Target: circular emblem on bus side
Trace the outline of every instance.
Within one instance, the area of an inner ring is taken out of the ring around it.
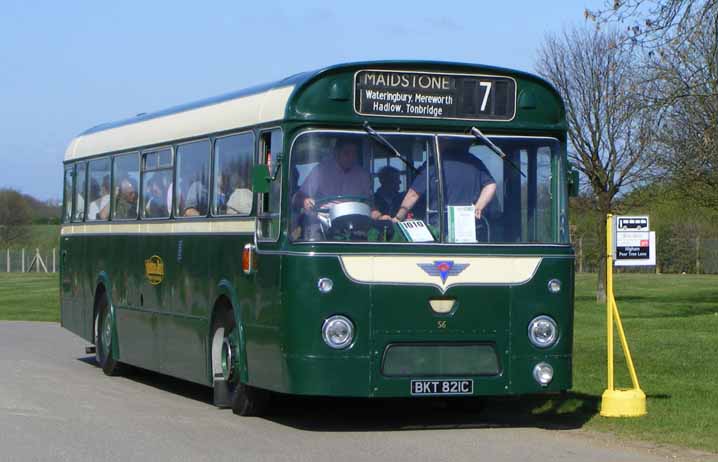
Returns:
[[[165,272],[164,271],[164,265],[163,261],[161,257],[157,255],[153,255],[148,259],[145,260],[145,275],[151,285],[159,285],[163,281]]]

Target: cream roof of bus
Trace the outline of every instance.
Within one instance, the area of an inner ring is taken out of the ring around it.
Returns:
[[[180,139],[184,139],[279,120],[284,117],[286,106],[297,80],[296,76],[274,84],[256,87],[222,96],[153,113],[137,115],[137,117],[94,127],[82,133],[72,140],[65,153],[65,162],[104,153],[135,149],[140,147],[160,144]],[[279,86],[280,82],[287,85]]]

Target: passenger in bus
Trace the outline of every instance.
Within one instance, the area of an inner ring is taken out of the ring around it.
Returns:
[[[253,194],[246,183],[246,175],[242,175],[235,173],[230,176],[230,184],[233,189],[226,203],[226,213],[229,215],[248,215],[251,213],[253,198]]]
[[[393,217],[400,207],[402,200],[402,196],[399,191],[400,185],[401,184],[399,170],[391,166],[385,166],[379,171],[378,176],[380,186],[374,194],[374,206],[381,214],[389,217]]]
[[[142,194],[148,196],[144,206],[145,216],[150,217],[165,217],[169,215],[169,210],[167,206],[168,200],[168,194],[171,189],[171,185],[169,189],[165,184],[164,180],[159,174],[155,173],[148,181],[147,186],[147,192]]]
[[[444,206],[462,206],[473,205],[476,219],[480,219],[483,215],[484,211],[494,198],[496,191],[496,182],[482,161],[477,158],[468,151],[470,146],[462,140],[444,142],[442,149],[442,162],[444,190]],[[404,197],[400,207],[393,219],[396,222],[405,220],[409,212],[426,192],[427,178],[427,169],[423,169],[419,173]],[[433,169],[429,174],[430,182],[435,174]]]
[[[94,180],[91,184],[91,197],[98,197],[88,204],[88,220],[106,220],[109,216],[110,192],[110,179],[109,175],[104,175],[101,186]]]
[[[196,178],[190,185],[184,198],[184,207],[181,215],[187,217],[201,216],[206,215],[207,211],[208,197],[208,189],[201,178]]]
[[[137,184],[134,180],[128,177],[124,177],[121,181],[118,187],[116,198],[114,216],[118,219],[133,219],[137,217],[137,201],[138,199]]]

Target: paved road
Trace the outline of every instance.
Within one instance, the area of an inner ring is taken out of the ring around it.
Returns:
[[[493,422],[473,413],[442,408],[433,402],[297,399],[282,399],[275,415],[269,418],[240,418],[225,410],[218,410],[211,406],[209,389],[144,371],[133,370],[125,377],[112,378],[104,376],[91,358],[84,354],[85,342],[54,324],[42,323],[0,322],[0,461],[65,460],[69,461],[138,460],[325,461],[381,460],[402,461],[513,461],[517,460],[586,461],[662,461],[671,456],[666,451],[612,444],[609,439],[576,429],[541,429],[514,422]]]

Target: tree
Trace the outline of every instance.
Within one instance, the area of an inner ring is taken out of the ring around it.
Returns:
[[[613,211],[616,198],[621,192],[643,184],[649,179],[656,161],[651,152],[653,137],[658,121],[643,103],[640,97],[641,92],[639,64],[631,51],[617,45],[619,38],[618,33],[588,28],[571,28],[558,35],[547,35],[538,52],[537,72],[555,86],[564,100],[567,111],[569,146],[569,158],[586,177],[594,206],[599,213],[599,222],[595,224],[599,232],[601,246],[596,300],[605,301],[605,215]]]
[[[661,113],[666,121],[659,134],[661,146],[661,166],[680,188],[686,197],[706,206],[718,207],[718,0],[614,0],[602,10],[587,13],[587,17],[594,19],[600,25],[613,22],[629,24],[620,43],[622,47],[641,51],[646,56],[647,70],[644,78],[651,89],[646,94],[646,104],[652,106],[655,113]]]
[[[7,245],[18,240],[24,236],[26,229],[25,227],[31,223],[31,210],[25,199],[21,193],[12,189],[0,189],[0,245]]]
[[[597,10],[590,10],[586,9],[584,14],[587,19],[594,21],[600,26],[605,24],[614,23],[626,25],[626,33],[622,35],[622,44],[656,50],[666,48],[674,38],[677,30],[686,31],[697,22],[704,23],[715,23],[718,19],[716,15],[718,0],[605,0],[605,6]]]

